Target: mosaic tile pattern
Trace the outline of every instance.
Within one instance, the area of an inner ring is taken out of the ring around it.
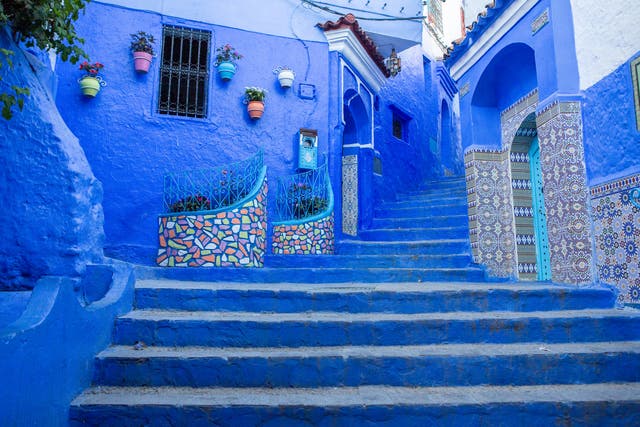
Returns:
[[[358,218],[358,155],[348,155],[342,157],[342,229],[343,233],[353,236],[357,236]]]
[[[579,102],[554,102],[538,114],[537,121],[545,195],[545,200],[551,261],[552,279],[556,282],[574,284],[585,284],[593,282],[592,265],[592,238],[588,208],[588,192],[586,184],[586,169],[584,161],[583,131],[582,126],[581,110]]]
[[[640,187],[640,174],[636,174],[591,188],[592,206],[596,252],[596,267],[600,281],[614,286],[619,290],[618,301],[622,303],[640,304],[640,210],[631,203],[629,195],[631,189]]]
[[[516,260],[516,240],[513,208],[511,198],[511,180],[509,172],[509,151],[502,151],[474,149],[465,152],[465,171],[467,183],[467,195],[472,252],[475,262],[485,265],[492,277],[514,277],[517,271]]]
[[[156,263],[164,267],[263,267],[266,247],[266,217],[267,183],[265,178],[262,188],[255,198],[232,210],[210,214],[190,214],[164,215],[159,217],[159,248]]]
[[[333,254],[335,241],[334,236],[334,217],[332,212],[331,215],[325,218],[301,224],[287,225],[275,225],[273,231],[272,252],[275,254],[282,254],[286,255],[291,254],[303,255],[318,254]]]

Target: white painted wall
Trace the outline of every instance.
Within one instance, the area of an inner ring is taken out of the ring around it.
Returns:
[[[470,25],[477,20],[477,16],[486,9],[486,5],[490,3],[490,0],[462,0],[462,5],[465,10],[465,27]]]
[[[640,51],[640,0],[617,0],[613,1],[591,0],[571,0],[573,15],[576,49],[580,78],[580,89],[585,90],[609,74]]]

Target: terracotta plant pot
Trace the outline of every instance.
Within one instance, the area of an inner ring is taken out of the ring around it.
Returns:
[[[231,62],[222,62],[218,64],[217,69],[219,75],[222,80],[231,80],[235,74],[236,72],[236,66]]]
[[[294,82],[295,75],[293,71],[288,69],[282,69],[278,74],[278,79],[282,88],[290,88],[293,84],[293,80]]]
[[[86,76],[79,80],[79,84],[83,95],[90,97],[95,97],[98,92],[100,91],[100,87],[102,84],[101,80],[95,77]]]
[[[247,110],[250,117],[255,120],[255,119],[259,119],[262,117],[264,110],[264,102],[262,101],[249,101],[247,106]]]
[[[150,67],[152,59],[152,55],[146,52],[139,51],[137,52],[133,52],[134,64],[135,71],[141,73],[147,73]]]

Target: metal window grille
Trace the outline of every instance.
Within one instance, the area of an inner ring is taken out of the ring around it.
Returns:
[[[200,118],[206,117],[209,74],[209,48],[212,34],[208,31],[165,25],[163,29],[163,40],[158,107],[158,113],[170,115]]]
[[[404,124],[402,120],[398,115],[394,113],[393,118],[393,123],[392,127],[393,131],[393,136],[399,139],[404,140],[404,132],[403,130]]]

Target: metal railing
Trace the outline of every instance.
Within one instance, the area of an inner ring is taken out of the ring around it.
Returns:
[[[305,172],[277,178],[275,188],[275,210],[274,214],[276,222],[304,220],[327,212],[332,209],[333,203],[333,196],[328,173],[327,163],[325,161],[324,164],[316,169]]]
[[[168,213],[215,210],[234,205],[249,195],[256,186],[262,171],[264,162],[262,149],[257,154],[248,159],[227,165],[209,169],[192,170],[164,175],[164,194],[163,198],[164,212]]]

